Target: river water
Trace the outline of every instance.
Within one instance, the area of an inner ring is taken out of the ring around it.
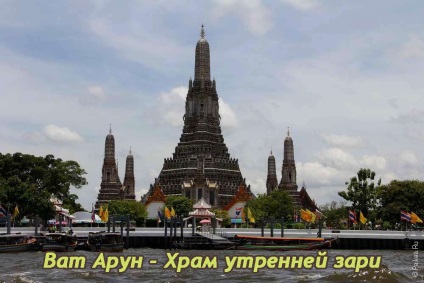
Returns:
[[[143,266],[139,268],[129,268],[124,272],[119,272],[116,268],[107,273],[100,267],[92,269],[92,265],[98,260],[99,253],[80,251],[69,253],[55,254],[59,256],[69,255],[86,257],[86,266],[82,269],[43,269],[43,262],[46,254],[42,252],[32,252],[12,254],[0,254],[0,282],[130,282],[200,282],[204,283],[221,282],[424,282],[421,276],[424,276],[424,251],[420,250],[389,251],[365,250],[327,250],[328,262],[326,269],[281,269],[264,268],[255,273],[250,269],[235,269],[229,272],[224,272],[227,266],[225,257],[233,258],[237,256],[264,256],[268,258],[274,256],[317,256],[317,251],[302,251],[284,252],[262,251],[204,251],[196,250],[184,251],[152,249],[130,249],[118,254],[104,254],[105,258],[112,256],[143,256]],[[163,269],[168,260],[167,254],[193,257],[198,256],[217,258],[218,269],[199,269],[187,268],[178,273],[173,268]],[[380,267],[376,269],[369,269],[365,268],[359,272],[349,269],[335,269],[333,266],[335,262],[335,257],[340,255],[346,257],[351,255],[358,256],[382,256]],[[157,260],[157,264],[151,264],[149,260]],[[413,273],[414,263],[418,273]]]

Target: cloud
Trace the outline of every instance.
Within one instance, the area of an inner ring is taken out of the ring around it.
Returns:
[[[358,163],[353,156],[349,153],[339,148],[331,148],[318,152],[316,155],[319,161],[325,166],[333,167],[337,169],[339,169],[348,168],[353,169],[358,167]]]
[[[304,11],[310,10],[315,8],[318,7],[318,1],[314,0],[280,0],[281,2],[290,6],[296,9]]]
[[[215,0],[216,5],[214,5],[213,16],[216,18],[220,18],[228,14],[232,16],[237,16],[247,27],[250,32],[256,35],[261,35],[265,34],[270,30],[272,26],[271,15],[271,11],[259,0],[240,1],[232,0]]]
[[[361,137],[357,137],[342,135],[326,134],[322,134],[321,136],[326,142],[328,144],[332,146],[341,147],[360,147],[364,145],[364,143]]]
[[[394,122],[402,124],[420,124],[424,123],[424,110],[412,109],[407,113],[399,115],[397,118],[391,118],[391,121]]]
[[[98,99],[104,99],[105,97],[105,95],[102,87],[98,86],[90,86],[88,89],[88,93],[92,96]]]
[[[76,132],[70,130],[69,128],[65,127],[61,127],[51,124],[42,129],[47,138],[53,141],[62,142],[82,142],[83,138]]]
[[[222,119],[221,122],[221,126],[225,127],[229,127],[229,128],[233,127],[237,127],[238,123],[237,118],[234,112],[230,106],[220,98],[219,101],[219,112]]]
[[[401,48],[400,52],[400,56],[403,58],[410,59],[423,59],[424,57],[424,41],[419,38],[415,35],[413,35],[405,45]]]
[[[413,166],[417,164],[418,162],[418,160],[416,156],[413,152],[407,151],[400,153],[399,159],[402,163],[405,166]]]

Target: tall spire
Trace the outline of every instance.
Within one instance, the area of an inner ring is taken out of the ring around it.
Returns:
[[[272,154],[272,148],[270,154],[270,155],[268,158],[268,171],[266,184],[267,192],[268,195],[272,193],[272,191],[278,187],[278,182],[276,174],[276,169],[275,158]]]
[[[201,28],[201,32],[200,35],[202,39],[205,37],[204,25],[202,24]]]
[[[195,58],[195,72],[194,81],[199,80],[202,78],[206,81],[210,81],[210,54],[209,45],[208,41],[204,38],[205,34],[204,27],[202,23],[201,31],[200,35],[201,37],[197,43],[196,47]]]
[[[104,158],[108,160],[115,160],[115,142],[114,137],[111,132],[111,127],[110,125],[109,133],[106,138],[105,143],[105,154]]]

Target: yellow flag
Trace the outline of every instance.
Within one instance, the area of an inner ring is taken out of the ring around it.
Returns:
[[[102,220],[103,222],[103,216],[104,212],[102,206],[100,206],[99,211],[99,216]]]
[[[255,220],[250,210],[250,208],[248,208],[248,218],[250,223],[255,223]]]
[[[417,222],[419,223],[423,223],[423,221],[413,212],[410,213],[411,219],[411,223],[416,224]]]
[[[310,222],[311,220],[311,215],[306,211],[302,209],[301,210],[301,219],[307,222]]]
[[[171,211],[167,208],[169,207],[165,207],[165,217],[167,218],[171,218]]]
[[[108,207],[107,207],[103,214],[103,220],[104,222],[108,222]]]
[[[363,224],[365,224],[367,220],[364,216],[360,210],[360,222]]]
[[[171,207],[171,215],[173,218],[176,214],[175,211],[173,207]]]
[[[12,217],[13,219],[19,214],[19,210],[17,205],[16,204]]]
[[[316,217],[315,213],[312,212],[307,209],[306,211],[310,216],[310,222],[313,223],[315,222]]]

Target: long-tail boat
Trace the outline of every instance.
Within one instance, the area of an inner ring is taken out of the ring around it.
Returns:
[[[337,240],[333,238],[329,239],[319,238],[296,238],[274,237],[248,236],[242,235],[235,235],[234,240],[235,238],[236,244],[233,249],[246,250],[265,250],[282,251],[301,250],[305,250],[322,249],[331,247],[332,242]]]
[[[122,237],[120,233],[102,231],[100,232],[90,232],[88,237],[87,244],[88,249],[92,251],[107,252],[122,252],[124,248],[124,243]]]
[[[0,253],[7,252],[21,252],[30,250],[34,245],[36,243],[36,239],[28,237],[27,235],[17,233],[15,234],[0,234]]]
[[[72,233],[67,233],[63,232],[61,233],[47,233],[45,236],[45,240],[43,244],[42,245],[42,251],[54,251],[59,252],[74,251],[77,246],[77,239],[76,234]]]

